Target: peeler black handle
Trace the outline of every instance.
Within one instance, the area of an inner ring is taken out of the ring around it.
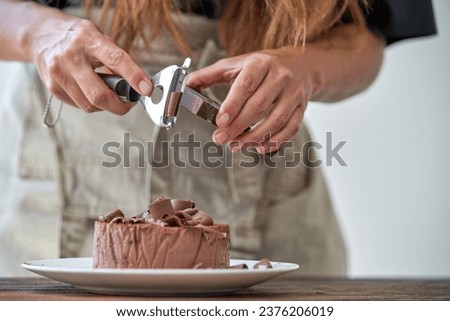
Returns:
[[[141,95],[133,89],[125,79],[121,76],[108,74],[98,73],[98,74],[108,87],[116,93],[122,101],[127,102],[136,102],[140,99]]]

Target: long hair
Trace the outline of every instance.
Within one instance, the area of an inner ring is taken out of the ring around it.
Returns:
[[[358,24],[363,24],[362,12],[357,0],[227,0],[219,20],[218,32],[221,46],[231,54],[239,54],[262,49],[267,49],[290,45],[294,46],[303,45],[316,39],[327,32],[334,26],[342,22],[344,18],[348,21]],[[150,50],[152,41],[161,40],[163,33],[168,34],[181,53],[190,54],[190,49],[176,21],[179,10],[175,0],[104,0],[100,2],[101,8],[98,23],[100,28],[109,35],[124,49],[129,51],[136,40],[141,39]],[[84,0],[88,13],[97,1],[91,0]],[[362,0],[358,2],[366,2],[368,0]]]

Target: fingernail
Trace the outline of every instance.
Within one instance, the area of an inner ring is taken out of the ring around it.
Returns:
[[[223,131],[218,131],[213,135],[213,139],[215,143],[221,144],[225,143],[227,141],[228,137],[227,133]]]
[[[141,80],[138,85],[139,89],[141,92],[141,93],[145,95],[150,94],[153,88],[153,85],[147,81],[143,80]]]
[[[228,113],[224,112],[224,113],[220,115],[218,121],[221,126],[225,126],[229,123],[230,117],[230,115]]]

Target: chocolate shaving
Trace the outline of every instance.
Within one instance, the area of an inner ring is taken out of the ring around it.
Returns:
[[[265,259],[262,259],[258,262],[254,264],[253,269],[260,269],[260,270],[272,268],[272,266],[270,262],[267,258],[263,258]],[[243,263],[239,264],[237,264],[229,267],[229,269],[248,269],[248,268],[247,264]]]
[[[192,209],[195,207],[195,203],[193,201],[187,200],[176,199],[172,199],[171,202],[174,210],[176,211],[180,211],[188,209]]]
[[[185,225],[186,226],[194,226],[195,224],[191,216],[181,211],[176,211],[173,215],[161,220],[168,226],[172,227]]]
[[[166,219],[174,214],[174,212],[175,212],[170,199],[165,199],[161,198],[154,201],[149,207],[149,211],[154,220],[161,219]]]
[[[198,211],[197,213],[192,216],[194,223],[203,225],[207,226],[215,224],[214,223],[212,219],[206,212],[202,211]]]
[[[235,265],[229,267],[229,269],[248,269],[248,266],[245,264],[244,263]]]
[[[191,217],[197,213],[199,211],[195,208],[190,208],[182,210],[182,212],[187,214],[191,216]]]
[[[172,215],[162,220],[165,224],[165,226],[172,227],[178,227],[183,225],[180,219],[174,215]]]
[[[188,220],[192,220],[191,214],[190,216],[188,213],[182,211],[178,211],[174,213],[174,215],[182,220],[186,221]]]
[[[121,210],[117,210],[105,216],[100,216],[98,220],[101,222],[139,224],[146,223],[169,227],[192,226],[209,226],[214,224],[213,220],[206,212],[197,210],[193,201],[188,200],[172,199],[161,197],[149,205],[149,210],[134,216],[130,219],[125,217]]]
[[[267,258],[263,258],[253,266],[253,269],[266,269],[273,268],[270,262]]]
[[[123,217],[119,216],[115,217],[109,222],[113,224],[120,223],[126,223],[125,220],[127,220]]]
[[[169,97],[169,101],[167,106],[168,106],[166,115],[174,117],[175,116],[178,114],[179,103],[180,103],[182,93],[180,92],[172,92]]]
[[[99,219],[100,222],[110,222],[117,217],[122,217],[123,219],[124,215],[123,213],[120,209],[116,209],[116,210],[110,213],[105,216],[100,216]]]

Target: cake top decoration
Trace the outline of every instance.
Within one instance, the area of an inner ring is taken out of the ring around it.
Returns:
[[[161,197],[158,198],[150,204],[147,211],[134,216],[130,218],[126,218],[122,211],[118,209],[105,216],[100,216],[98,220],[101,222],[114,223],[127,223],[131,224],[146,223],[154,224],[166,227],[197,226],[210,226],[214,224],[213,219],[205,212],[197,209],[194,202],[189,200],[173,199]]]

